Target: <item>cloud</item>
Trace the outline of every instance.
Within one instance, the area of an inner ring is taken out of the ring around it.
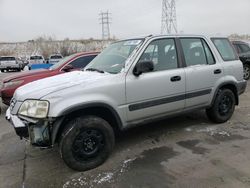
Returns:
[[[41,35],[54,35],[57,39],[70,38],[74,39],[85,38],[101,38],[101,26],[99,23],[99,12],[108,10],[112,13],[111,34],[119,38],[125,38],[129,37],[160,33],[161,19],[161,0],[128,0],[124,1],[110,0],[102,1],[98,0],[85,1],[79,0],[5,0],[0,0],[0,21],[1,25],[0,30],[0,41],[26,41]],[[232,0],[177,0],[177,19],[178,30],[187,33],[201,33],[210,34],[221,33],[226,35],[233,33],[250,33],[250,25],[248,24],[250,16],[250,0],[244,0],[238,1]]]

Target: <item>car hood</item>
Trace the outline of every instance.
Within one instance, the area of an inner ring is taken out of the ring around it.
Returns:
[[[12,80],[20,80],[26,77],[30,77],[31,76],[36,75],[36,76],[40,74],[44,74],[50,72],[50,70],[46,69],[37,69],[39,70],[34,70],[22,72],[6,77],[3,81],[4,82],[8,82]]]
[[[19,101],[23,101],[27,99],[40,99],[45,96],[58,91],[78,85],[82,85],[86,86],[91,85],[95,83],[99,83],[103,82],[106,77],[108,77],[112,76],[112,74],[106,73],[101,73],[85,71],[86,72],[80,71],[74,71],[68,73],[62,74],[39,80],[29,83],[17,89],[14,95],[14,98]]]

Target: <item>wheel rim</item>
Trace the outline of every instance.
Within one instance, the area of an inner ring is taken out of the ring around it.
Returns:
[[[72,152],[75,158],[80,161],[86,161],[91,159],[98,155],[98,154],[104,146],[105,145],[104,138],[104,137],[101,131],[94,129],[88,129],[80,132],[80,133],[75,139],[73,142],[72,147]]]
[[[245,66],[244,69],[244,79],[248,79],[250,74],[250,70],[249,67]]]
[[[233,103],[233,102],[230,96],[226,95],[224,95],[221,100],[219,104],[219,113],[221,116],[225,116],[228,115],[228,114],[231,110]]]

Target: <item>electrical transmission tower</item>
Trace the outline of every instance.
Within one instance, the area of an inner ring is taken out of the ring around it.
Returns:
[[[161,34],[170,34],[177,33],[177,26],[176,9],[176,5],[175,0],[163,0],[162,7],[162,21],[161,30]]]
[[[110,25],[111,21],[109,20],[111,20],[110,15],[111,15],[108,11],[106,12],[102,12],[98,15],[100,15],[100,23],[102,26],[102,38],[103,40],[108,39],[110,39]]]

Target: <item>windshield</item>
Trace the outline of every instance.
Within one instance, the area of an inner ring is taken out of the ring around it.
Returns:
[[[50,59],[61,59],[63,57],[59,55],[53,55],[55,56],[51,56]]]
[[[50,67],[50,70],[54,70],[60,67],[75,56],[75,54],[74,54],[70,56],[68,56],[62,59],[57,63]]]
[[[0,57],[0,61],[15,61],[15,57]]]
[[[129,40],[117,42],[112,44],[108,47],[91,62],[89,66],[87,66],[85,70],[89,69],[90,70],[96,69],[102,71],[115,74],[119,73],[124,68],[126,60],[127,60],[130,55],[138,45],[140,45],[142,41],[142,39],[135,39],[133,40]]]
[[[31,55],[30,60],[42,60],[43,59],[42,56],[32,56]]]

